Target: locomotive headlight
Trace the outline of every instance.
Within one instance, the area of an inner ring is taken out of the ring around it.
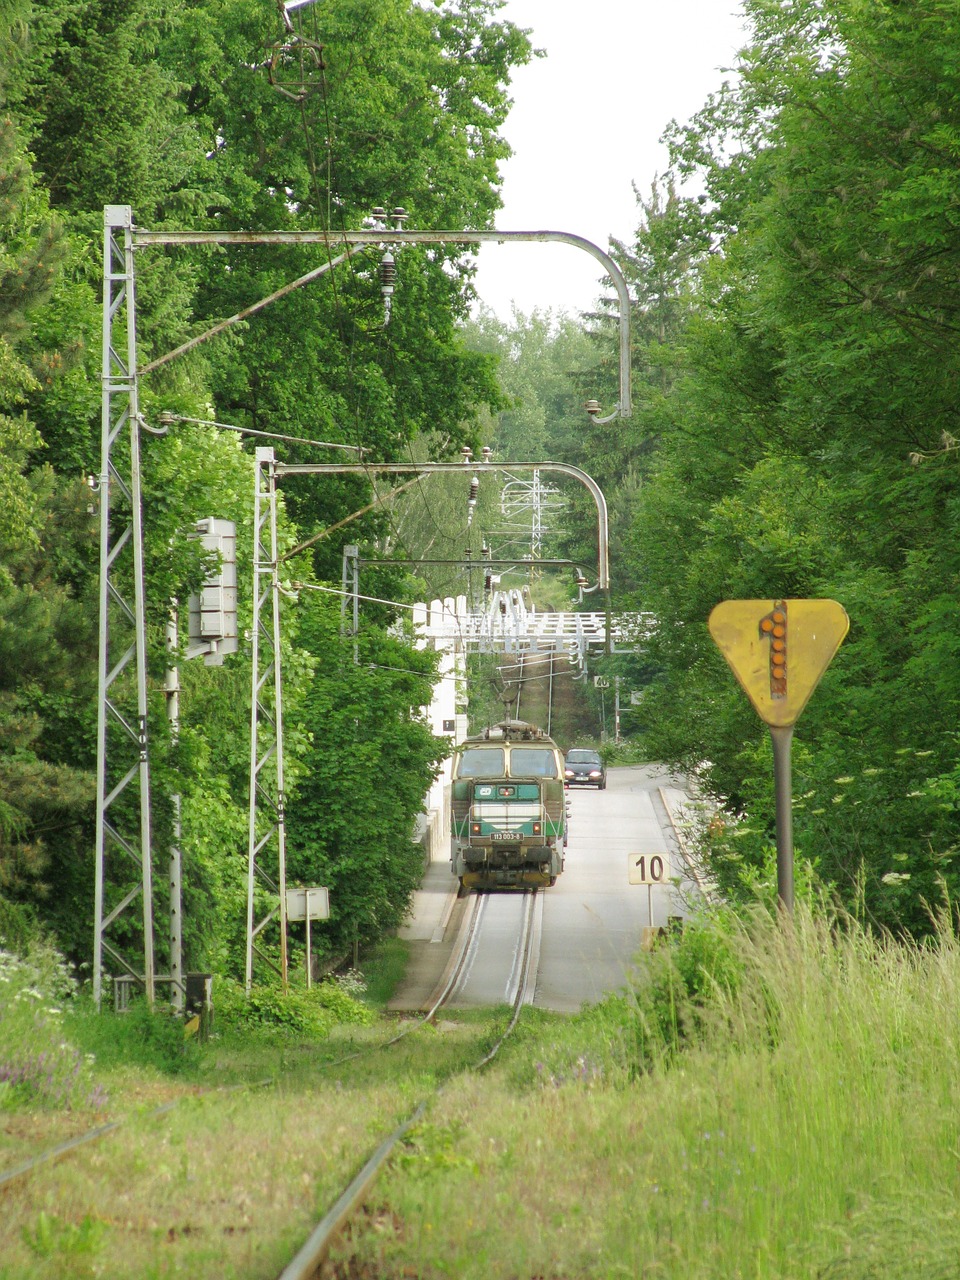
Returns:
[[[472,834],[477,835],[481,834],[481,825],[478,821],[471,824],[471,830]]]
[[[534,835],[538,835],[542,833],[542,825],[539,821],[535,821],[532,826],[532,831]]]

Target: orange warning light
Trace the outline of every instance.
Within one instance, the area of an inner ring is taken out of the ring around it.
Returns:
[[[787,607],[785,602],[777,602],[772,610],[759,621],[760,639],[768,638],[770,642],[769,661],[769,687],[770,697],[775,701],[785,699],[787,695]]]

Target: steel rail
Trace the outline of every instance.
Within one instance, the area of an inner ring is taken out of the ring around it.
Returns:
[[[473,943],[479,930],[482,917],[487,899],[482,895],[470,894],[471,907],[465,923],[461,926],[454,955],[442,975],[439,990],[433,993],[430,1004],[423,1021],[430,1021],[450,997],[461,979],[465,965]]]
[[[517,683],[517,690],[515,712],[515,719],[521,720],[521,711],[524,701],[523,695],[525,683],[527,679],[526,666],[526,660],[527,656],[524,652],[519,654],[519,670],[516,677]]]
[[[324,1069],[340,1065],[375,1052],[379,1052],[396,1044],[414,1031],[431,1022],[450,995],[461,975],[470,946],[477,930],[482,909],[485,899],[478,895],[471,895],[470,908],[461,926],[452,956],[444,970],[440,984],[431,995],[427,1008],[421,1011],[423,1016],[405,1026],[401,1032],[380,1044],[364,1048],[340,1058],[319,1064],[319,1068]]]
[[[0,1173],[0,1187],[79,1147],[98,1140],[126,1124],[132,1119],[152,1119],[175,1109],[185,1099],[177,1098],[145,1113],[122,1118],[99,1126],[42,1152],[17,1166]],[[273,1083],[272,1079],[249,1084],[245,1083],[204,1091],[199,1094],[191,1094],[190,1097],[205,1097],[237,1090],[264,1087]]]
[[[36,1157],[0,1174],[0,1187],[61,1156],[76,1148],[99,1139],[120,1127],[127,1121],[123,1118],[97,1127],[40,1153]],[[147,1118],[158,1116],[179,1104],[178,1100],[167,1104],[147,1114]]]
[[[351,1182],[317,1225],[296,1255],[280,1274],[278,1280],[312,1280],[326,1258],[334,1238],[352,1215],[398,1143],[425,1113],[430,1101],[440,1096],[450,1080],[436,1088],[432,1096],[422,1100],[411,1115],[381,1142]],[[539,895],[535,889],[523,891],[528,903],[523,922],[521,971],[509,1023],[490,1051],[469,1070],[480,1070],[492,1060],[516,1025],[524,1004],[528,1002],[535,975],[539,951],[538,929],[535,925]],[[453,991],[468,948],[466,944],[461,948],[460,960],[440,999],[433,1005],[432,1013],[441,1006]],[[465,933],[472,939],[481,913],[477,908]]]
[[[520,974],[512,1009],[512,1015],[506,1029],[486,1055],[475,1065],[474,1070],[478,1070],[492,1061],[516,1025],[525,1004],[530,1002],[539,958],[539,908],[542,902],[537,890],[533,889],[525,894],[528,900],[522,925]]]
[[[312,1280],[327,1254],[334,1237],[349,1218],[378,1174],[396,1145],[425,1112],[428,1100],[423,1100],[411,1115],[389,1135],[378,1147],[310,1235],[296,1255],[280,1274],[279,1280]]]

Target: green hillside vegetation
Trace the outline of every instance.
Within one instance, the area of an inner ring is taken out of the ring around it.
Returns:
[[[144,380],[143,410],[361,446],[383,459],[456,457],[466,442],[506,461],[546,458],[583,467],[604,487],[610,511],[614,609],[648,613],[657,623],[639,651],[599,659],[592,670],[621,685],[623,750],[682,769],[722,811],[702,850],[725,894],[746,901],[772,878],[773,825],[770,744],[705,630],[710,609],[722,598],[833,597],[848,610],[852,630],[801,720],[794,752],[796,850],[816,883],[875,925],[922,937],[940,881],[955,893],[958,816],[955,368],[952,162],[955,115],[952,13],[936,5],[754,4],[737,77],[690,122],[670,128],[673,168],[639,197],[636,238],[612,245],[633,290],[634,417],[626,423],[584,424],[583,395],[615,399],[611,305],[601,298],[591,316],[468,317],[470,254],[400,252],[395,308],[386,328],[375,262],[359,259]],[[531,56],[530,40],[478,0],[430,11],[395,0],[349,1],[298,16],[303,36],[324,44],[324,62],[296,104],[259,68],[282,34],[271,6],[69,0],[38,7],[25,0],[4,8],[0,290],[0,553],[0,892],[8,908],[49,928],[72,961],[88,963],[91,949],[98,500],[82,479],[99,472],[100,208],[129,201],[140,226],[275,229],[360,224],[374,204],[402,200],[415,226],[485,224],[493,218],[511,69]],[[429,661],[387,633],[402,611],[366,603],[348,700],[336,596],[307,592],[283,605],[288,816],[296,875],[335,887],[333,920],[317,943],[331,952],[389,930],[403,914],[416,873],[408,838],[440,750],[418,718],[429,697]],[[249,615],[251,439],[183,423],[147,443],[144,473],[156,847],[170,838],[169,794],[183,796],[186,966],[235,973],[242,947],[249,669],[246,647],[219,670],[182,663],[181,741],[170,742],[161,689],[166,602],[194,590],[203,568],[187,532],[209,513],[238,522],[241,624]],[[456,562],[468,544],[522,552],[523,530],[504,521],[497,486],[484,477],[472,527],[460,478],[410,485],[396,502],[378,502],[363,476],[284,485],[281,536],[285,548],[316,538],[290,565],[291,581],[339,587],[343,538],[353,538],[370,558],[455,562],[365,569],[364,592],[388,601],[483,590]],[[141,254],[137,294],[144,359],[264,295],[316,260],[309,249]],[[355,807],[349,834],[333,819],[334,797],[314,762],[352,753],[359,722],[364,768],[395,770],[396,808]],[[562,482],[540,553],[590,567],[596,548],[596,516],[581,486]],[[590,737],[612,737],[612,698],[586,682],[581,727]],[[530,584],[540,608],[570,605],[571,578],[545,573]],[[276,442],[285,461],[315,460],[312,445]]]
[[[735,76],[693,119],[668,128],[672,170],[639,189],[635,240],[613,245],[633,295],[633,419],[589,429],[581,414],[584,360],[561,325],[538,362],[546,369],[538,398],[524,393],[524,414],[500,415],[501,449],[523,448],[538,407],[552,403],[541,445],[548,457],[582,466],[602,484],[610,509],[614,608],[650,614],[656,625],[638,652],[601,659],[593,668],[626,691],[621,729],[635,758],[667,762],[695,780],[721,812],[703,836],[703,852],[726,896],[746,903],[773,881],[774,815],[770,740],[710,638],[706,623],[713,606],[725,599],[833,598],[850,614],[851,630],[799,722],[794,745],[794,833],[799,863],[815,882],[872,925],[919,938],[931,929],[927,908],[943,884],[957,898],[960,662],[956,316],[960,245],[957,239],[957,15],[949,5],[746,0],[748,31]],[[596,524],[582,496],[570,491],[557,553],[580,555]],[[505,385],[537,384],[518,333],[504,349]],[[581,322],[597,356],[610,351],[610,301]],[[601,359],[590,392],[615,400],[616,369]],[[566,398],[554,403],[552,350],[566,352]]]
[[[90,966],[93,938],[96,763],[103,205],[131,205],[137,226],[152,229],[310,230],[361,226],[375,205],[405,205],[413,226],[487,226],[494,217],[510,74],[532,55],[529,39],[482,0],[429,9],[403,0],[340,0],[323,11],[301,9],[288,33],[274,4],[256,0],[53,0],[0,4],[0,897],[7,940],[41,926],[76,965]],[[172,840],[171,795],[182,797],[185,968],[243,976],[251,679],[249,633],[221,669],[180,661],[180,740],[172,741],[164,707],[165,629],[171,599],[181,600],[181,645],[186,643],[186,602],[206,568],[189,536],[199,518],[214,516],[237,523],[240,635],[251,625],[253,449],[262,439],[202,423],[277,434],[276,457],[289,463],[330,459],[307,440],[363,447],[368,458],[455,457],[503,401],[493,357],[468,350],[457,327],[466,314],[473,260],[467,252],[411,248],[397,254],[396,301],[386,326],[378,254],[364,254],[142,380],[141,408],[150,427],[163,411],[179,418],[165,435],[142,433],[153,847],[159,861]],[[310,587],[340,588],[343,541],[358,543],[370,558],[404,561],[429,553],[416,529],[408,536],[364,475],[285,484],[279,514],[281,547],[310,544],[286,569],[306,590],[284,600],[281,624],[290,878],[331,887],[332,917],[313,941],[330,956],[390,932],[408,906],[422,856],[411,840],[422,800],[446,747],[425,724],[434,664],[396,624],[425,585],[402,562],[365,570],[362,592],[390,604],[363,603],[357,647],[340,639],[340,600]],[[137,333],[141,366],[325,261],[325,248],[157,250],[137,255]],[[107,912],[131,886],[122,858],[110,860]],[[165,875],[156,875],[155,920],[165,919]],[[121,946],[143,951],[132,912]],[[276,957],[278,934],[268,927],[262,949]],[[297,86],[281,83],[296,62]]]

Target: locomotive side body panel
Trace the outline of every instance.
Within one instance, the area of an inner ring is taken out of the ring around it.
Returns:
[[[508,721],[462,743],[454,758],[452,792],[451,868],[464,888],[541,887],[552,885],[563,870],[566,816],[562,754],[556,744],[541,730],[524,722]]]

